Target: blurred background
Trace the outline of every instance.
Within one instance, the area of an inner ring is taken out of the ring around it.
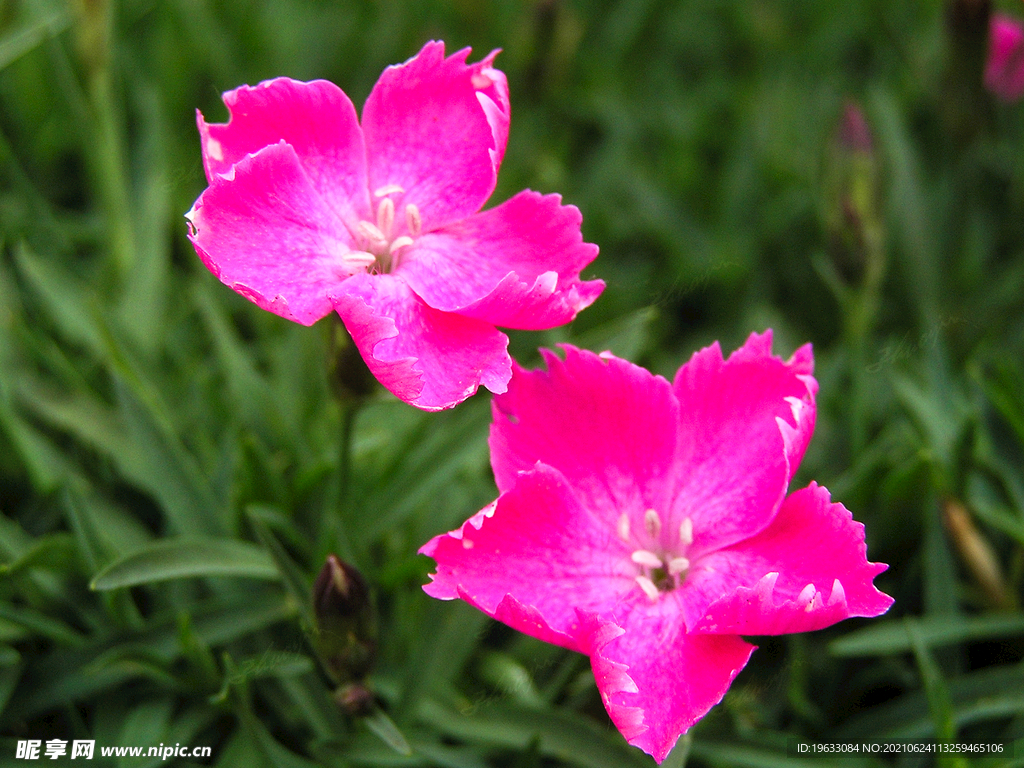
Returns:
[[[583,275],[607,280],[606,293],[570,326],[541,333],[510,332],[514,357],[536,367],[538,347],[565,341],[618,354],[669,377],[695,350],[718,339],[728,353],[753,332],[772,327],[780,355],[812,341],[820,387],[817,431],[793,487],[817,480],[867,525],[868,557],[891,565],[875,582],[897,602],[886,616],[803,635],[753,639],[761,647],[726,696],[667,765],[768,767],[829,765],[787,753],[788,741],[907,738],[1007,743],[1002,757],[844,758],[843,766],[1024,766],[1024,680],[1024,356],[1024,105],[1014,103],[1024,54],[1013,48],[1001,72],[985,74],[993,14],[1024,19],[1020,1],[720,0],[412,0],[3,0],[0,4],[0,765],[14,764],[19,739],[95,739],[97,765],[157,765],[160,759],[101,758],[99,746],[211,745],[212,758],[165,763],[234,766],[640,767],[654,762],[625,743],[605,716],[586,658],[514,633],[462,604],[435,602],[420,591],[433,562],[414,553],[431,536],[454,527],[496,496],[488,464],[489,395],[484,391],[452,412],[425,415],[363,381],[333,318],[307,329],[257,309],[207,273],[187,241],[184,214],[205,186],[194,113],[226,121],[220,92],[275,76],[332,79],[360,106],[383,68],[414,55],[429,38],[472,49],[474,61],[497,47],[513,100],[510,142],[491,206],[524,188],[560,193],[583,212],[583,233],[602,253]],[[359,568],[367,584],[349,601],[310,590],[330,552]],[[356,660],[308,639],[323,621],[349,622],[365,653]],[[340,705],[331,696],[339,682],[350,686]]]

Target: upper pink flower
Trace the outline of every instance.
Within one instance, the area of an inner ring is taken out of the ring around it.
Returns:
[[[506,336],[494,328],[545,329],[566,323],[601,294],[603,281],[580,281],[579,272],[597,256],[597,246],[582,242],[579,210],[561,205],[560,196],[524,191],[491,210],[478,212],[493,191],[509,132],[509,100],[505,75],[492,67],[497,50],[478,63],[467,65],[468,48],[445,59],[443,42],[430,42],[411,60],[385,70],[364,106],[361,125],[351,101],[335,84],[320,80],[306,83],[280,78],[223,94],[231,116],[227,124],[209,124],[197,114],[208,186],[188,213],[191,241],[206,266],[227,285],[265,309],[308,326],[336,309],[375,377],[400,398],[428,411],[451,407],[475,392],[480,383],[495,393],[504,392],[512,372]]]
[[[984,77],[985,86],[1005,102],[1016,102],[1024,93],[1024,28],[1018,20],[1005,14],[994,13],[990,19],[989,40],[989,48]]]
[[[673,384],[624,360],[565,346],[565,360],[546,352],[548,371],[515,370],[507,394],[495,397],[489,447],[500,497],[455,531],[435,537],[420,550],[438,561],[427,594],[443,599],[460,598],[520,631],[589,655],[602,699],[614,723],[630,743],[663,760],[681,735],[719,701],[754,649],[740,635],[770,635],[819,629],[850,616],[878,616],[893,603],[871,583],[886,566],[867,562],[863,526],[816,484],[785,495],[814,429],[816,385],[810,346],[799,349],[788,362],[772,355],[769,332],[753,336],[725,361],[717,343],[695,354],[677,373]]]

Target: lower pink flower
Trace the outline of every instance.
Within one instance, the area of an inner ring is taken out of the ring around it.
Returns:
[[[455,531],[435,537],[420,550],[438,562],[427,593],[442,600],[460,598],[522,632],[589,655],[601,697],[614,723],[630,743],[663,760],[683,733],[720,701],[754,649],[740,635],[770,635],[819,629],[851,616],[877,616],[893,603],[871,583],[886,565],[867,562],[863,527],[816,483],[787,496],[787,489],[814,429],[816,384],[810,346],[799,349],[788,362],[772,355],[770,332],[753,336],[725,361],[717,343],[695,354],[671,382],[616,357],[565,347],[565,360],[546,352],[548,371],[514,370],[507,393],[496,397],[489,445],[500,497]]]
[[[1024,93],[1024,27],[1021,22],[1008,15],[996,13],[991,16],[989,35],[989,48],[984,77],[985,86],[1003,101],[1012,102],[1019,100]]]

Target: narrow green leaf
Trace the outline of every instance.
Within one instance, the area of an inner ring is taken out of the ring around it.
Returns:
[[[312,631],[317,625],[313,611],[311,583],[261,518],[256,510],[248,509],[247,511],[250,523],[260,539],[269,551],[270,556],[275,564],[287,590],[299,607],[301,619],[308,631]]]
[[[239,661],[228,680],[233,685],[237,685],[246,680],[252,680],[267,677],[294,677],[311,672],[314,668],[312,660],[307,656],[301,654],[285,651],[280,651],[272,648],[257,656],[249,657]]]
[[[76,552],[75,542],[69,534],[61,533],[55,533],[38,538],[28,550],[23,552],[21,556],[11,562],[0,566],[0,574],[15,574],[23,570],[31,568],[41,568],[52,570],[66,571],[76,566],[73,558]]]
[[[255,716],[251,710],[247,701],[241,701],[238,707],[238,713],[244,729],[251,735],[270,764],[277,768],[319,768],[315,763],[291,751],[278,742]],[[244,694],[239,691],[237,695],[240,699]]]
[[[4,666],[0,665],[0,715],[3,715],[7,705],[20,679],[23,667],[17,665],[11,666]]]
[[[138,139],[135,143],[137,174],[133,231],[139,235],[135,244],[135,264],[127,274],[117,309],[119,324],[138,347],[152,353],[164,342],[163,323],[172,283],[168,278],[171,239],[168,235],[172,223],[170,192],[167,123],[163,112],[160,93],[145,78],[141,71],[136,68],[131,93],[136,110]]]
[[[905,617],[904,622],[923,683],[930,713],[934,723],[938,741],[950,744],[955,738],[957,729],[953,714],[953,708],[948,687],[946,685],[941,672],[920,636],[914,618]],[[940,764],[945,765],[954,763],[940,759]]]
[[[70,26],[71,20],[70,16],[67,12],[62,10],[43,18],[24,25],[0,38],[0,70],[4,69],[23,55],[30,51],[48,38],[59,34]]]
[[[221,506],[193,456],[186,449],[170,424],[163,418],[161,406],[141,401],[135,393],[146,386],[140,383],[130,387],[126,382],[118,382],[117,391],[120,416],[130,442],[120,460],[121,469],[133,482],[153,493],[161,503],[175,531],[179,533],[203,532],[209,534],[223,533]]]
[[[21,659],[21,655],[16,649],[9,645],[0,643],[0,668],[9,667],[13,666],[19,663]]]
[[[712,743],[696,740],[693,745],[690,754],[715,765],[729,766],[731,768],[836,768],[837,763],[823,761],[802,757],[792,757],[762,748],[739,745]],[[841,763],[844,768],[862,768],[878,765],[874,761],[844,757]]]
[[[925,648],[933,648],[974,641],[1024,635],[1024,615],[1015,613],[959,617],[955,622],[940,616],[924,617],[916,620],[918,638]],[[834,656],[847,657],[896,654],[911,651],[914,646],[904,623],[900,621],[890,621],[878,622],[833,641],[828,648]]]
[[[158,541],[111,563],[95,576],[91,584],[92,589],[103,590],[186,577],[207,576],[234,576],[272,580],[280,578],[279,570],[264,550],[249,543],[235,540],[219,540],[203,538],[181,538]]]
[[[471,714],[462,714],[443,706],[435,700],[426,700],[421,704],[418,714],[421,720],[447,735],[473,743],[490,744],[524,750],[536,737],[544,755],[584,768],[651,768],[650,758],[625,743],[617,733],[613,736],[593,721],[569,711],[558,709],[526,710],[499,703],[484,703]]]
[[[402,733],[388,715],[379,708],[375,708],[373,712],[362,720],[366,727],[398,754],[408,756],[413,754],[412,750]]]
[[[586,349],[607,350],[620,357],[630,360],[636,360],[645,352],[650,342],[651,332],[660,312],[655,306],[647,306],[639,309],[596,327],[572,339],[573,343]]]
[[[88,304],[88,297],[94,296],[96,292],[86,290],[79,281],[50,261],[31,252],[27,245],[21,244],[15,251],[15,261],[20,272],[42,301],[45,308],[61,332],[69,341],[83,346],[95,354],[102,355],[104,345],[95,307]]]
[[[16,606],[0,602],[0,618],[18,624],[39,635],[52,640],[59,644],[77,647],[84,645],[86,638],[60,621],[52,618],[31,608]]]

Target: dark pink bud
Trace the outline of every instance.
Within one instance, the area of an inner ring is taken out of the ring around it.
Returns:
[[[984,78],[984,84],[992,93],[1005,102],[1016,102],[1024,93],[1024,26],[1017,20],[1005,14],[992,14],[989,30],[989,46]]]

